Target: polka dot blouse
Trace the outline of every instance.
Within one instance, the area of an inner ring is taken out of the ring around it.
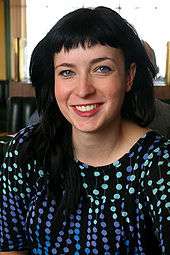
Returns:
[[[17,159],[25,139],[28,137],[32,129],[28,127],[19,133],[11,142],[10,146],[0,171],[0,251],[14,251],[29,250],[29,254],[43,254],[47,255],[52,254],[72,254],[77,255],[81,254],[118,255],[130,254],[135,255],[143,255],[170,254],[170,141],[166,140],[153,131],[148,132],[144,137],[140,138],[130,151],[117,161],[112,164],[101,167],[93,167],[78,161],[76,163],[80,170],[80,176],[83,194],[78,205],[73,214],[69,215],[67,219],[63,216],[60,224],[57,224],[56,217],[57,204],[55,200],[52,196],[47,195],[47,188],[48,176],[44,170],[40,168],[38,163],[35,159],[31,161],[23,166],[17,165]]]

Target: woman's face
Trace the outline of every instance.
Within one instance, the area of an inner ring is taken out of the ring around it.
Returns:
[[[110,47],[99,44],[94,46],[83,48],[80,46],[77,48],[65,52],[63,48],[54,58],[55,72],[55,98],[62,113],[68,121],[72,124],[74,131],[89,132],[96,132],[104,128],[113,127],[118,119],[120,121],[121,109],[124,98],[126,92],[130,90],[132,85],[135,73],[135,64],[132,64],[128,72],[125,71],[124,55],[120,49]]]

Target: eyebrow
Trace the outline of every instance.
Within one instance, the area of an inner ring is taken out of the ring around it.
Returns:
[[[111,60],[110,61],[114,62],[116,61],[112,58],[108,57],[99,57],[101,58],[96,58],[91,60],[90,62],[90,66],[91,65],[107,60]],[[72,68],[76,66],[75,64],[71,63],[62,63],[60,64],[55,66],[55,69],[59,67],[68,67]]]

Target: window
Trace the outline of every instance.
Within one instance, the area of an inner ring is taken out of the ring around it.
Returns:
[[[157,0],[121,0],[123,1],[113,0],[68,0],[57,1],[51,0],[27,0],[27,45],[25,55],[26,53],[26,63],[25,76],[28,77],[28,69],[30,58],[31,53],[33,49],[38,42],[48,31],[57,21],[60,18],[65,14],[77,8],[83,7],[94,7],[100,5],[104,5],[109,7],[117,11],[133,25],[136,29],[141,39],[147,41],[155,51],[156,54],[157,64],[159,67],[159,75],[163,77],[165,76],[166,60],[166,47],[167,43],[170,39],[169,18],[170,3],[169,0],[163,0],[165,1]]]

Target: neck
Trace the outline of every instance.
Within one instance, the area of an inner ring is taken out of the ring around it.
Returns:
[[[73,142],[74,146],[75,158],[76,158],[82,162],[89,164],[89,165],[98,166],[106,165],[113,162],[116,158],[118,156],[115,156],[123,137],[123,133],[122,122],[120,122],[111,129],[107,130],[101,130],[95,133],[84,133],[73,129]]]
[[[136,124],[125,121],[121,121],[113,127],[108,130],[104,130],[104,129],[99,132],[95,133],[84,133],[73,129],[73,142],[75,157],[76,159],[89,165],[96,166],[102,166],[110,164],[118,160],[124,155],[130,151],[131,147],[139,140],[137,139],[141,138],[149,129],[140,127]]]

